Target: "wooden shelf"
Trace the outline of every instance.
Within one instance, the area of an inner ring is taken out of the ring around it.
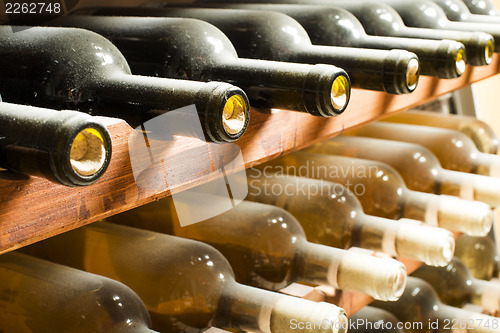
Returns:
[[[128,148],[128,139],[133,130],[129,125],[119,119],[103,118],[112,135],[113,147],[113,155],[108,171],[98,182],[88,187],[70,188],[55,184],[40,178],[19,176],[6,171],[0,172],[0,254],[61,233],[161,198],[214,178],[216,175],[207,176],[207,172],[213,171],[215,164],[208,150],[204,156],[185,153],[200,143],[192,139],[180,139],[169,151],[164,160],[167,166],[181,166],[173,171],[176,180],[169,183],[170,190],[138,187],[134,179]],[[417,88],[412,94],[395,96],[383,93],[359,90],[353,90],[350,104],[345,113],[337,117],[328,119],[314,117],[303,113],[283,111],[264,113],[253,110],[248,132],[236,143],[241,149],[246,168],[294,150],[300,149],[333,136],[345,130],[377,119],[386,115],[414,106],[498,73],[500,69],[500,57],[496,54],[493,63],[488,66],[469,68],[461,78],[450,80],[444,80],[422,77]]]

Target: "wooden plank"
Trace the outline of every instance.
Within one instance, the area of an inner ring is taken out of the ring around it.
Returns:
[[[133,177],[128,144],[130,134],[135,132],[124,122],[109,118],[104,118],[112,135],[113,145],[113,156],[107,173],[96,183],[89,187],[69,188],[38,178],[19,176],[6,171],[0,173],[0,253],[6,252],[141,205],[204,182],[218,176],[217,172],[210,175],[210,171],[217,170],[217,161],[213,158],[210,149],[199,151],[199,141],[185,138],[175,141],[165,153],[163,163],[159,163],[159,168],[175,167],[171,171],[168,190],[162,178],[153,178],[149,187],[138,186]],[[236,144],[241,150],[246,165],[234,168],[239,169],[257,164],[294,150],[300,149],[335,135],[346,129],[375,120],[385,115],[417,105],[464,86],[498,73],[500,69],[500,58],[496,54],[493,63],[488,66],[468,68],[460,79],[444,80],[422,77],[418,87],[412,94],[395,96],[383,93],[359,90],[353,90],[350,104],[345,113],[337,117],[328,119],[314,117],[303,113],[283,111],[252,111],[252,117],[248,131]]]

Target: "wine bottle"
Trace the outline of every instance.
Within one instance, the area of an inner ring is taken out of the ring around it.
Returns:
[[[388,302],[374,301],[371,305],[388,311],[395,315],[402,322],[410,324],[405,327],[405,331],[412,333],[421,332],[457,332],[459,328],[461,332],[474,332],[479,333],[494,332],[498,332],[498,318],[492,317],[462,309],[443,304],[439,299],[436,293],[430,285],[423,280],[409,276],[408,279],[408,285],[400,299],[395,302]]]
[[[457,307],[461,307],[468,303],[480,305],[484,309],[493,313],[500,308],[500,284],[488,281],[477,279],[472,277],[466,266],[455,256],[446,267],[431,267],[424,264],[411,275],[425,280],[432,286],[437,293],[441,301],[446,304]]]
[[[125,59],[114,45],[103,37],[94,33],[79,29],[38,27],[13,31],[11,26],[0,26],[0,89],[4,101],[58,109],[74,109],[91,112],[92,114],[117,116],[126,120],[134,127],[149,119],[178,108],[195,104],[204,133],[199,134],[200,138],[216,142],[230,142],[239,138],[244,132],[248,124],[249,114],[248,98],[241,89],[227,83],[215,82],[208,83],[131,75],[128,65]],[[133,122],[138,120],[139,124]]]
[[[500,178],[500,157],[493,155],[479,152],[472,141],[465,135],[457,131],[439,128],[405,124],[397,124],[384,122],[370,124],[349,132],[347,134],[352,135],[415,143],[423,146],[430,150],[439,160],[443,168],[456,171],[472,173]]]
[[[319,46],[324,45],[388,50],[395,49],[404,49],[416,53],[421,63],[420,74],[436,76],[443,78],[454,78],[460,76],[463,72],[465,52],[463,44],[455,41],[436,41],[415,39],[375,37],[367,35],[359,22],[351,15],[344,11],[332,8],[309,6],[298,7],[291,5],[257,5],[265,11],[261,11],[260,20],[275,20],[278,24],[277,14],[267,10],[279,11],[291,16],[303,26],[294,21],[294,37],[300,30],[309,46],[311,40],[315,44],[314,49],[320,50]],[[216,25],[233,40],[235,44],[243,44],[236,46],[239,50],[243,47],[245,54],[250,54],[255,51],[247,45],[248,38],[241,39],[239,30],[234,29],[235,24],[231,19],[235,10],[230,11],[226,10],[164,7],[159,9],[154,8],[149,11],[174,16],[188,16],[206,20]],[[280,26],[292,24],[289,18],[273,28],[264,29],[265,25],[256,17],[252,31],[268,30],[265,36],[269,44],[281,43],[272,35],[282,30]],[[339,54],[344,54],[343,58],[352,58],[362,54],[360,50],[347,52],[342,49],[337,49]],[[371,63],[373,58],[369,53],[360,58]],[[249,16],[250,10],[238,10],[244,18]],[[209,6],[219,6],[215,4],[202,2],[196,5]],[[405,73],[414,73],[414,68],[410,71],[404,65]],[[290,39],[290,35],[279,38]],[[305,42],[300,48],[308,47]],[[298,48],[298,42],[291,44]],[[342,62],[337,64],[347,68]],[[380,72],[380,63],[376,69]],[[355,65],[350,59],[351,67]],[[243,18],[237,20],[242,23]],[[348,21],[345,26],[342,24]],[[276,15],[276,19],[271,17]],[[400,74],[401,69],[397,69]],[[231,4],[227,6],[235,6]]]
[[[275,205],[288,211],[299,221],[309,241],[320,244],[346,249],[354,246],[387,253],[391,255],[404,257],[422,261],[430,265],[442,266],[447,264],[452,258],[454,250],[454,237],[449,231],[439,228],[429,226],[413,220],[401,219],[397,221],[365,214],[360,202],[352,192],[341,184],[321,180],[283,175],[264,175],[257,169],[247,170],[249,190],[246,200]]]
[[[140,15],[147,16],[174,16],[199,18],[215,25],[227,35],[241,57],[315,64],[331,64],[341,67],[346,70],[349,75],[353,87],[365,89],[385,91],[395,94],[410,93],[416,88],[419,76],[419,64],[417,56],[410,52],[402,50],[385,51],[381,50],[365,50],[353,48],[343,48],[312,45],[308,35],[300,25],[288,16],[270,12],[263,13],[255,11],[234,11],[211,9],[181,9],[117,8],[96,10],[96,14]],[[339,77],[338,83],[334,88],[333,97],[338,105],[343,105],[342,98],[347,103],[348,94],[347,79],[343,83]],[[230,75],[229,80],[242,75],[227,69],[232,60],[221,59],[217,61],[221,67],[219,75]],[[283,81],[289,84],[298,80],[283,75]],[[131,25],[124,22],[125,18],[114,18],[127,27]],[[255,60],[249,61],[247,67],[252,67]],[[71,25],[75,22],[72,17],[67,19]],[[281,65],[279,72],[283,73],[285,65]],[[184,39],[180,39],[177,43],[184,45]],[[251,28],[237,28],[240,24]],[[282,98],[286,101],[290,98],[285,94]],[[260,78],[255,84],[265,80]],[[276,74],[271,80],[277,80]],[[298,81],[299,86],[302,87],[303,83]],[[201,52],[193,49],[190,53],[195,52]],[[206,27],[198,29],[206,31]],[[100,22],[101,18],[94,18]],[[142,22],[140,26],[146,25]]]
[[[485,237],[470,236],[464,234],[457,239],[456,244],[455,256],[459,258],[466,266],[474,277],[478,279],[487,280],[500,277],[500,258],[497,253],[495,244],[491,238]]]
[[[177,215],[185,213],[177,210],[189,209],[189,201],[175,201],[168,199],[140,207],[131,212],[120,214],[108,219],[114,222],[161,232],[205,242],[213,246],[227,258],[233,269],[238,282],[270,290],[279,290],[294,282],[304,282],[317,285],[325,285],[369,295],[377,299],[394,300],[398,298],[404,288],[406,270],[403,264],[393,259],[379,258],[365,254],[312,243],[307,240],[304,231],[297,220],[290,214],[276,206],[247,201],[243,201],[229,211],[198,223],[181,226]],[[190,198],[196,200],[198,209],[209,209],[203,205],[223,204],[216,198],[207,204],[204,196]]]
[[[335,6],[347,10],[359,20],[367,34],[374,36],[387,36],[413,38],[421,38],[437,40],[447,39],[457,41],[463,43],[465,47],[465,62],[475,66],[487,65],[491,63],[494,51],[494,40],[491,35],[483,32],[469,32],[449,30],[443,30],[423,28],[407,27],[397,12],[387,4],[371,1],[366,1],[361,4],[355,1],[336,1],[331,3]]]
[[[500,13],[492,2],[488,0],[462,0],[464,4],[468,7],[471,13],[476,14],[483,15],[500,16]]]
[[[460,0],[452,0],[448,1],[436,0],[431,0],[442,8],[446,15],[448,19],[452,21],[463,22],[479,23],[492,24],[500,24],[500,18],[493,16],[478,15],[472,14],[466,5]]]
[[[281,57],[260,57],[256,54],[250,59],[241,58],[237,56],[247,57],[235,49],[227,37],[212,25],[195,20],[159,18],[119,17],[95,17],[74,15],[60,18],[50,23],[54,25],[71,26],[88,29],[101,34],[110,39],[124,54],[130,65],[133,72],[137,74],[205,81],[212,80],[220,80],[240,86],[246,91],[253,106],[269,108],[281,108],[305,112],[318,116],[328,117],[342,113],[348,104],[350,93],[350,83],[347,73],[342,69],[334,66],[322,65],[321,59],[313,59],[307,63],[315,65],[285,63],[281,61],[293,61],[297,59]],[[280,62],[263,61],[258,59],[279,60]]]
[[[391,167],[384,163],[353,158],[315,154],[303,152],[296,152],[270,161],[258,167],[266,177],[271,173],[277,173],[326,180],[341,183],[353,192],[358,198],[367,214],[393,219],[406,218],[414,219],[451,230],[459,231],[474,235],[486,235],[491,228],[492,216],[489,206],[480,202],[466,201],[450,196],[436,195],[409,190],[400,175]]]
[[[306,332],[292,329],[292,322],[324,322],[329,323],[313,332],[323,333],[344,332],[340,327],[346,323],[345,311],[331,304],[314,302],[243,285],[235,282],[233,272],[227,261],[217,250],[203,243],[181,238],[113,224],[98,222],[66,233],[35,244],[26,250],[35,255],[56,262],[106,276],[124,283],[129,286],[142,298],[152,318],[153,328],[163,332],[200,332],[211,326],[256,332]]]
[[[397,318],[389,312],[384,310],[369,306],[365,306],[353,315],[349,317],[350,324],[349,331],[351,333],[366,333],[370,332],[385,333],[405,333],[405,331],[401,328],[404,327],[403,323],[399,322]]]
[[[441,7],[437,4],[429,0],[420,0],[417,2],[413,2],[394,0],[384,0],[380,1],[389,5],[398,12],[406,25],[413,27],[427,28],[443,30],[453,30],[466,32],[479,31],[492,35],[495,41],[495,52],[500,52],[500,28],[494,25],[464,22],[454,22],[449,20]]]
[[[353,137],[343,136],[314,145],[306,150],[307,152],[334,155],[340,155],[379,161],[391,165],[403,178],[407,187],[412,190],[423,192],[456,196],[466,200],[474,200],[481,201],[493,206],[500,206],[500,179],[494,179],[490,177],[443,169],[439,161],[432,152],[420,145],[403,142],[362,137]]]
[[[491,127],[486,123],[471,116],[448,114],[447,115],[428,111],[408,111],[396,113],[381,120],[384,121],[409,124],[443,128],[459,131],[468,136],[474,143],[479,151],[484,153],[495,154],[500,150],[500,140],[496,135]]]
[[[467,303],[477,304],[490,313],[496,313],[500,307],[500,284],[493,281],[487,281],[473,277],[468,269],[465,265],[458,257],[454,257],[448,266],[436,268],[423,265],[414,275],[423,279],[430,283],[437,292],[441,300],[445,303],[454,306],[457,304],[465,305]],[[446,276],[446,281],[440,279]]]
[[[148,328],[151,324],[151,320],[145,306],[137,295],[128,287],[116,281],[103,277],[46,261],[17,252],[11,252],[0,256],[0,319],[0,332],[7,333],[57,332],[75,333],[80,332],[111,333],[150,333],[155,332]]]
[[[66,110],[59,111],[0,102],[0,167],[20,173],[44,177],[50,180],[67,186],[90,185],[99,179],[105,172],[110,162],[112,145],[110,135],[106,128],[101,122],[89,115],[79,112]]]

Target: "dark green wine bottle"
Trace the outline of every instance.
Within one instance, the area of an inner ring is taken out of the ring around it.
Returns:
[[[156,332],[148,328],[151,324],[151,319],[143,303],[136,293],[126,286],[116,281],[107,278],[53,263],[23,254],[15,252],[11,252],[0,256],[0,331],[6,333],[60,332],[71,333],[89,332],[98,333],[151,333]]]
[[[471,13],[481,15],[500,16],[500,12],[490,0],[462,0],[464,4],[468,7]]]
[[[98,120],[87,114],[75,111],[59,111],[28,106],[0,102],[0,167],[13,171],[29,175],[40,176],[67,186],[90,185],[99,179],[105,172],[110,162],[112,145],[110,135],[105,126]]]
[[[365,306],[353,315],[349,317],[350,324],[349,331],[351,333],[404,333],[406,332],[401,328],[404,327],[403,323],[399,322],[397,318],[389,312],[381,309],[369,306]]]
[[[306,112],[318,116],[328,117],[342,113],[347,106],[350,94],[350,84],[347,72],[334,66],[323,65],[320,61],[310,62],[317,65],[310,65],[240,58],[237,56],[248,57],[237,50],[238,54],[229,40],[221,31],[209,24],[198,20],[186,19],[124,17],[103,17],[71,16],[52,21],[53,25],[73,26],[88,29],[101,34],[110,39],[123,52],[131,67],[133,72],[137,74],[205,81],[216,80],[225,81],[242,87],[247,93],[254,107],[279,108]],[[282,57],[274,60],[286,61],[294,59]],[[257,54],[252,58],[260,58]]]
[[[449,20],[441,7],[437,4],[429,0],[419,0],[418,2],[414,2],[395,0],[384,0],[380,1],[389,5],[399,13],[406,25],[414,27],[462,31],[463,32],[479,31],[487,33],[493,36],[495,41],[495,52],[500,52],[500,27],[490,24],[484,24],[464,22],[454,22]]]
[[[493,16],[480,15],[472,14],[465,3],[460,0],[431,0],[442,8],[446,15],[449,20],[453,21],[462,22],[481,23],[490,24],[488,23],[496,24],[500,24],[500,18]]]
[[[479,32],[462,33],[454,31],[410,28],[406,27],[398,14],[387,5],[375,3],[364,3],[362,7],[355,2],[333,2],[331,6],[320,6],[325,1],[287,0],[298,4],[244,4],[200,2],[195,4],[201,6],[221,6],[235,8],[256,9],[278,11],[289,15],[298,21],[308,33],[314,44],[331,45],[341,45],[385,49],[397,48],[411,51],[418,55],[421,65],[421,74],[447,78],[459,76],[464,70],[464,64],[462,55],[453,46],[451,39],[465,44],[466,61],[474,65],[486,65],[491,62],[493,50],[493,39],[491,35]],[[339,7],[347,8],[355,17]],[[387,35],[393,38],[382,37]],[[441,39],[450,39],[445,42]],[[392,16],[390,20],[386,18]],[[423,39],[433,39],[433,41]]]
[[[444,267],[431,267],[424,264],[411,275],[428,282],[438,294],[441,301],[446,304],[457,307],[461,307],[468,303],[476,304],[493,313],[499,310],[500,306],[500,284],[474,278],[462,261],[455,256],[448,265]]]
[[[38,27],[13,31],[11,26],[0,26],[0,89],[4,101],[58,109],[76,109],[98,115],[106,115],[117,116],[126,120],[134,127],[145,121],[169,111],[195,104],[203,132],[197,135],[202,139],[217,142],[230,142],[239,138],[244,132],[247,126],[250,113],[246,94],[239,88],[223,82],[212,82],[208,83],[140,76],[131,74],[125,58],[112,43],[100,35],[81,29]]]
[[[314,64],[318,63],[331,64],[341,67],[347,71],[352,82],[352,86],[358,88],[382,91],[397,94],[410,93],[416,88],[419,75],[419,64],[416,54],[401,50],[386,51],[331,47],[316,45],[312,45],[307,33],[294,19],[278,13],[250,11],[234,11],[214,9],[178,8],[162,8],[158,9],[144,8],[111,8],[93,10],[92,13],[106,15],[179,16],[185,17],[198,18],[215,25],[227,35],[237,50],[241,57],[283,61],[289,61]]]
[[[466,58],[466,62],[474,66],[487,65],[491,63],[494,50],[494,41],[492,35],[482,32],[469,32],[449,30],[426,29],[422,28],[407,27],[397,12],[386,4],[373,1],[365,1],[361,5],[355,1],[336,1],[331,4],[347,10],[359,20],[368,34],[375,36],[386,36],[429,39],[440,40],[444,39],[453,40],[463,43],[465,47]],[[417,53],[422,63],[424,58]]]
[[[499,323],[497,318],[488,316],[443,304],[439,299],[434,289],[426,281],[413,277],[409,276],[407,286],[404,293],[398,301],[394,302],[388,302],[374,301],[371,305],[388,311],[395,315],[400,321],[408,325],[404,330],[410,333],[437,332],[457,332],[459,327],[460,332],[477,333],[489,333],[498,332]]]

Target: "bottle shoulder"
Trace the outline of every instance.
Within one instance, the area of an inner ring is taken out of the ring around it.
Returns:
[[[352,43],[364,38],[366,34],[363,27],[356,17],[346,10],[337,7],[327,6],[295,5],[293,6],[271,5],[270,9],[275,8],[292,17],[300,23],[304,27],[313,43],[319,45],[337,45],[348,46]]]
[[[251,58],[260,57],[266,59],[283,59],[283,54],[287,54],[293,50],[300,50],[312,44],[308,35],[302,27],[297,21],[286,15],[278,12],[272,12],[249,10],[232,10],[231,15],[227,15],[224,10],[214,9],[203,9],[200,17],[212,23],[222,30],[229,38],[237,50],[240,57],[245,58]]]
[[[130,74],[130,70],[125,59],[118,49],[109,41],[103,37],[88,30],[72,28],[32,27],[18,31],[14,30],[9,26],[1,26],[0,31],[0,42],[2,46],[0,54],[16,67],[28,64],[36,64],[36,66],[30,66],[29,70],[32,75],[38,68],[43,68],[38,79],[49,80],[51,76],[59,74],[63,71],[66,79],[83,80],[96,74],[116,72]]]
[[[387,3],[397,11],[401,16],[406,25],[415,27],[426,28],[435,28],[439,27],[444,28],[448,20],[442,9],[435,3],[429,0],[424,0],[416,2],[401,2],[389,0]]]
[[[386,4],[373,1],[370,2],[356,5],[355,3],[349,3],[347,9],[352,10],[356,17],[362,24],[365,31],[369,34],[382,36],[387,35],[388,32],[392,32],[396,33],[406,28],[402,19],[392,7]]]

